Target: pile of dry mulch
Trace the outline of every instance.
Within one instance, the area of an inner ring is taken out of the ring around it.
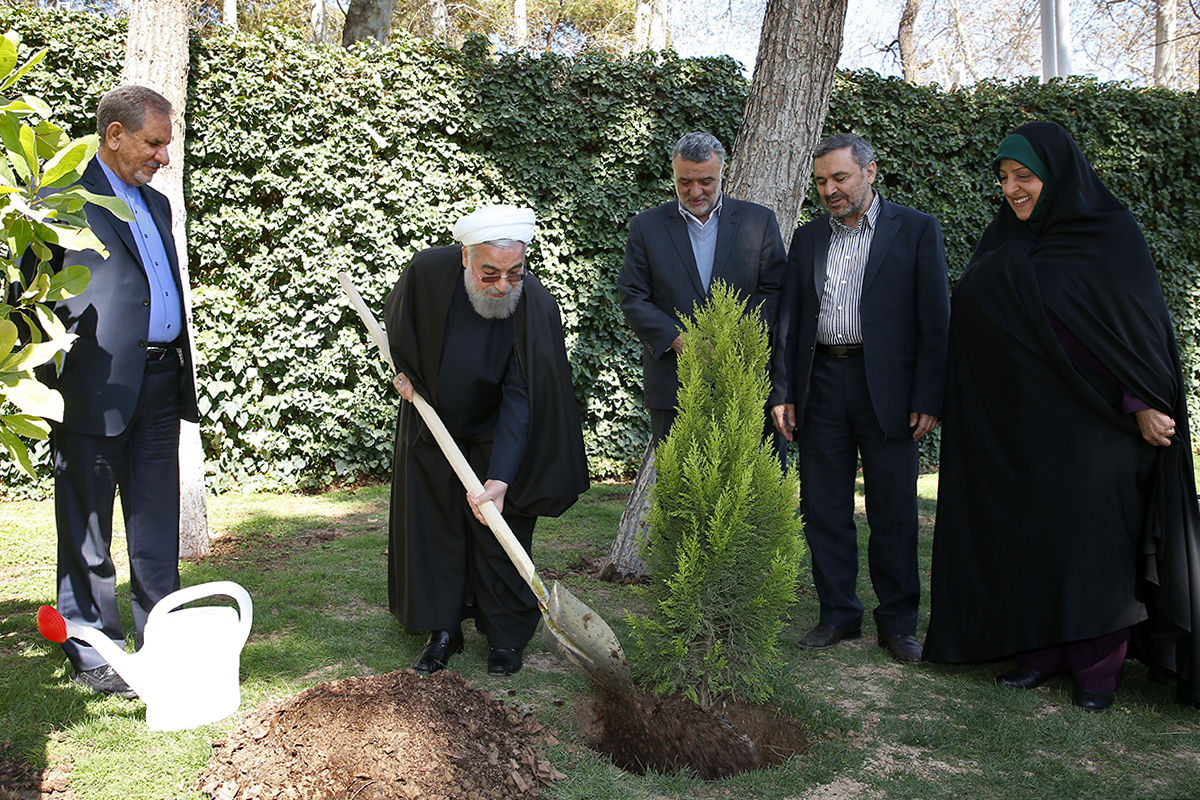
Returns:
[[[231,737],[216,744],[212,758],[197,787],[217,800],[501,800],[541,798],[541,786],[564,777],[543,756],[537,746],[550,738],[534,717],[519,712],[475,688],[455,672],[443,671],[426,678],[407,671],[321,683],[296,695],[247,714]]]

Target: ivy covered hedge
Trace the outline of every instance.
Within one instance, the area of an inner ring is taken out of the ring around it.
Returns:
[[[646,437],[637,346],[617,307],[615,284],[630,216],[671,196],[669,152],[678,134],[701,127],[732,144],[748,88],[735,61],[664,56],[493,57],[477,39],[460,50],[400,38],[380,50],[311,45],[300,33],[278,28],[259,34],[210,33],[192,40],[186,168],[191,280],[194,288],[203,432],[211,486],[272,485],[313,489],[341,480],[389,475],[395,396],[333,277],[344,268],[380,314],[387,292],[412,252],[449,241],[449,225],[462,213],[484,202],[526,203],[537,209],[540,229],[528,262],[560,301],[594,475],[609,475],[635,469]],[[953,275],[959,273],[999,198],[985,167],[1003,134],[1026,119],[1049,118],[1065,124],[1144,225],[1160,267],[1185,352],[1195,398],[1200,256],[1200,165],[1189,150],[1200,137],[1197,96],[1081,82],[991,84],[949,93],[863,72],[839,76],[827,129],[855,129],[870,137],[878,149],[882,188],[890,198],[941,217]],[[98,96],[118,80],[124,36],[123,21],[91,14],[2,9],[0,25],[21,30],[26,46],[52,51],[24,88],[51,101],[74,134],[91,130]]]

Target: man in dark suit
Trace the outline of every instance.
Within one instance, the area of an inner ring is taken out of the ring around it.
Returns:
[[[674,420],[677,388],[677,358],[683,347],[681,314],[692,315],[695,305],[707,301],[712,280],[723,280],[748,300],[748,309],[757,308],[768,325],[773,324],[786,258],[775,214],[765,207],[723,195],[721,187],[726,155],[721,142],[708,133],[695,132],[684,135],[675,146],[672,163],[678,199],[640,213],[631,220],[624,265],[617,282],[623,314],[643,345],[642,355],[646,406],[650,409],[653,442],[665,437]]]
[[[770,405],[776,428],[789,441],[799,441],[802,512],[820,606],[820,621],[799,643],[817,650],[860,636],[863,607],[856,593],[858,567],[857,536],[853,515],[855,474],[861,456],[870,534],[868,565],[879,604],[874,613],[879,643],[901,662],[918,662],[922,651],[914,635],[920,591],[917,563],[917,504],[918,441],[935,428],[942,411],[949,304],[945,252],[939,224],[935,217],[887,201],[872,188],[877,169],[871,144],[855,134],[836,134],[820,143],[814,153],[814,179],[828,213],[799,228],[793,237],[777,333],[782,346],[774,352]]]
[[[177,256],[171,230],[171,211],[166,197],[146,186],[160,167],[169,163],[168,146],[172,137],[170,103],[158,93],[141,86],[122,86],[103,95],[97,112],[99,150],[79,181],[91,193],[122,199],[133,211],[133,222],[122,221],[97,203],[86,206],[89,226],[108,251],[107,257],[92,251],[55,251],[55,267],[80,264],[90,269],[90,281],[83,294],[57,303],[55,312],[78,338],[66,356],[61,376],[49,381],[64,395],[64,421],[53,426],[52,439],[58,543],[58,611],[71,621],[100,629],[122,648],[125,637],[115,595],[116,576],[110,550],[115,491],[120,490],[130,562],[131,597],[137,647],[141,647],[144,622],[153,604],[178,587],[179,471],[177,454],[181,419],[199,420]],[[72,679],[95,693],[133,696],[131,689],[92,648],[69,638],[63,647],[75,669]]]

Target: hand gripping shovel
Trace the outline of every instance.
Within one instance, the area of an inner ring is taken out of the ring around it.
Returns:
[[[522,577],[536,596],[544,621],[545,630],[569,659],[587,671],[598,684],[614,688],[632,685],[629,668],[619,641],[609,626],[595,611],[579,600],[557,581],[553,582],[549,590],[537,574],[530,558],[492,502],[488,501],[478,506],[488,525]],[[482,493],[484,488],[435,411],[420,394],[413,392],[413,403],[464,486],[473,496]],[[338,272],[338,278],[351,304],[358,313],[386,364],[395,373],[386,334],[364,302],[346,272]]]

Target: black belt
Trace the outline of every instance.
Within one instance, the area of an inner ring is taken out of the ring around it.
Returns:
[[[165,345],[147,344],[146,349],[146,357],[147,361],[158,361],[170,357],[176,357],[180,359],[180,363],[182,363],[182,359],[179,346],[175,345]]]
[[[860,344],[844,345],[828,345],[817,343],[815,352],[837,358],[846,358],[863,355],[863,346]]]

